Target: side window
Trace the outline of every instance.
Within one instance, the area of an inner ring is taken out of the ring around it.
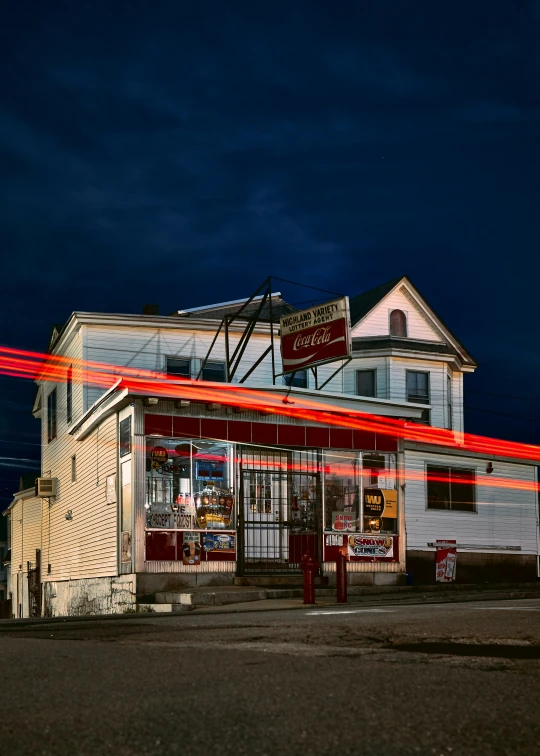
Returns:
[[[131,452],[131,416],[129,416],[121,421],[120,420],[119,441],[119,453],[121,458],[130,454]]]
[[[448,429],[451,430],[453,429],[453,413],[452,390],[452,380],[450,376],[451,375],[447,375],[447,405],[448,425]]]
[[[47,401],[47,427],[48,441],[49,443],[57,437],[57,390],[56,388],[48,394]]]
[[[202,379],[208,381],[221,382],[225,382],[225,362],[207,361],[203,369],[202,374]]]
[[[390,312],[390,335],[398,337],[407,337],[407,321],[405,313],[401,310],[396,309]]]
[[[423,404],[430,404],[429,372],[407,371],[406,376],[406,380],[407,394],[406,398],[408,402]],[[430,424],[430,410],[423,410],[420,422]]]
[[[189,378],[191,377],[191,360],[184,358],[172,358],[166,357],[166,371],[167,375],[184,377]]]
[[[76,457],[75,455],[71,457],[71,479],[72,483],[76,482],[77,478],[76,461]]]
[[[299,370],[294,373],[287,374],[283,377],[285,385],[290,386],[302,388],[308,388],[308,375],[307,370]]]
[[[475,512],[476,508],[475,488],[476,490],[475,471],[470,469],[455,468],[444,466],[427,465],[427,508]]]
[[[369,397],[376,397],[376,372],[375,368],[370,370],[360,370],[356,371],[356,394],[360,396]]]

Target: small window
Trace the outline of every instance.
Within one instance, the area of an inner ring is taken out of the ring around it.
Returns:
[[[66,419],[68,424],[72,422],[72,367],[70,366],[67,372],[66,387]]]
[[[71,457],[71,479],[72,483],[76,482],[77,478],[76,465],[76,457],[75,455]]]
[[[356,394],[360,396],[369,397],[376,397],[376,369],[371,370],[360,370],[356,371]]]
[[[390,312],[390,335],[398,337],[407,337],[407,322],[405,313],[401,310],[396,309]]]
[[[57,388],[50,392],[47,398],[47,425],[48,441],[49,443],[56,438],[57,434]]]
[[[406,378],[407,384],[407,401],[412,403],[425,404],[430,404],[429,372],[407,371]],[[430,424],[430,409],[423,410],[420,422],[426,424]]]
[[[202,379],[208,381],[221,382],[225,382],[225,363],[212,361],[207,361],[202,371]]]
[[[121,421],[120,420],[119,445],[119,449],[120,457],[128,456],[131,452],[131,416],[129,416]]]
[[[294,387],[303,388],[308,388],[308,375],[307,370],[299,370],[295,372],[288,374],[284,376],[284,381],[285,385]]]
[[[427,508],[474,512],[475,508],[475,471],[471,469],[455,468],[444,466],[437,466],[427,465]]]
[[[184,377],[189,378],[191,377],[191,360],[183,358],[166,358],[166,371],[167,375]]]

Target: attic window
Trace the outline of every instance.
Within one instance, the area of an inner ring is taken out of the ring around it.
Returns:
[[[407,322],[405,313],[401,310],[397,309],[390,312],[390,335],[398,337],[407,337]]]

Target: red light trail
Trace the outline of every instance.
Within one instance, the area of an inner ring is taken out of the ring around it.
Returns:
[[[540,446],[500,440],[472,434],[451,431],[337,407],[329,402],[318,402],[294,394],[291,402],[285,404],[280,394],[238,385],[166,378],[159,372],[4,347],[0,347],[0,375],[61,383],[66,382],[68,370],[72,369],[72,380],[109,389],[120,379],[118,389],[127,389],[138,394],[166,399],[186,399],[194,402],[213,403],[259,411],[269,414],[281,415],[337,427],[378,433],[410,441],[479,453],[487,457],[495,456],[534,461],[540,460]],[[531,487],[531,482],[500,478],[491,478],[492,484],[510,488]]]

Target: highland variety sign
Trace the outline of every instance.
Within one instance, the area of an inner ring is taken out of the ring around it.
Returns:
[[[280,320],[283,373],[286,374],[329,362],[350,357],[351,351],[349,305],[348,296],[328,303],[284,316]]]

